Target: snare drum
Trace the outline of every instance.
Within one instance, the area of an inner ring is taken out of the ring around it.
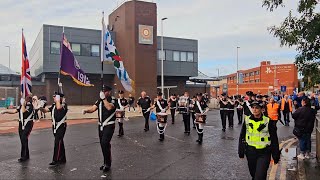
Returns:
[[[125,111],[123,110],[117,109],[116,112],[116,117],[117,119],[121,118],[121,119],[125,117]]]
[[[157,121],[160,123],[166,123],[167,121],[167,113],[160,113],[162,112],[156,114],[157,118]]]
[[[203,115],[198,113],[196,113],[196,122],[199,123],[204,123],[205,125],[206,121],[207,115]]]

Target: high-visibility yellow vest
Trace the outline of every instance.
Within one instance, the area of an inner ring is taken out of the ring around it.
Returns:
[[[271,144],[270,136],[268,128],[268,124],[270,120],[268,117],[264,116],[263,115],[263,120],[257,122],[253,120],[250,119],[250,116],[246,116],[245,118],[246,128],[246,141],[249,146],[252,146],[256,148],[257,149],[262,149],[266,147]],[[262,125],[265,124],[265,126],[259,133],[258,129],[260,126],[261,125]]]

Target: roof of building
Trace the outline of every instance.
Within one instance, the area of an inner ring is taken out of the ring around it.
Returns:
[[[9,74],[14,75],[20,75],[14,71],[11,69],[10,69],[7,67],[1,64],[0,65],[0,75],[11,75]]]

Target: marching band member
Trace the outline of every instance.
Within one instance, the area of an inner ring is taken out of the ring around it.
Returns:
[[[1,111],[1,114],[14,114],[19,113],[19,133],[21,145],[21,156],[18,160],[19,162],[23,162],[29,159],[30,155],[29,157],[28,139],[31,132],[34,124],[33,119],[33,108],[31,95],[30,95],[25,98],[27,99],[21,98],[20,101],[20,106],[17,107],[17,109],[11,110],[5,110]]]
[[[128,101],[124,98],[124,91],[121,90],[118,92],[119,96],[119,97],[116,102],[116,119],[118,120],[119,128],[119,132],[118,137],[122,137],[124,135],[123,122],[123,121],[125,117],[125,108],[129,107]]]
[[[172,124],[174,124],[175,120],[175,116],[178,100],[177,102],[176,94],[172,94],[170,97],[169,101],[168,102],[168,103],[170,107],[171,114],[172,120]]]
[[[160,135],[159,141],[163,141],[164,139],[164,134],[166,126],[167,120],[167,116],[166,112],[168,109],[168,104],[166,100],[162,98],[163,93],[159,92],[152,108],[156,108],[157,118],[157,122],[158,120],[157,126],[158,132]]]
[[[115,113],[116,108],[115,105],[115,99],[111,96],[111,92],[112,88],[108,86],[104,85],[103,84],[102,90],[100,93],[100,99],[96,101],[96,103],[90,108],[83,110],[83,114],[90,113],[92,113],[98,110],[98,114],[99,120],[98,124],[99,134],[100,143],[104,159],[104,164],[99,169],[105,172],[109,171],[111,167],[112,160],[111,155],[111,146],[110,142],[114,133],[115,127],[115,122],[116,118]]]
[[[194,109],[196,114],[196,127],[198,134],[198,138],[197,142],[200,144],[202,144],[203,141],[204,125],[206,122],[206,114],[209,110],[209,109],[206,102],[205,102],[203,98],[202,93],[197,93],[197,99],[195,103]]]
[[[140,108],[140,113],[142,112],[145,119],[145,126],[144,130],[145,132],[149,131],[149,121],[150,111],[152,104],[151,100],[149,96],[147,96],[145,91],[142,91],[141,93],[141,97],[138,99],[137,104]]]
[[[44,112],[51,112],[53,134],[55,138],[54,143],[54,151],[52,163],[48,164],[53,166],[66,163],[65,148],[63,139],[66,131],[67,125],[66,121],[67,117],[66,115],[68,110],[67,105],[63,99],[64,95],[64,94],[56,92],[55,92],[53,96],[54,102],[50,108],[41,108],[40,110]]]
[[[226,128],[226,124],[227,110],[227,106],[228,102],[226,98],[226,94],[224,93],[220,95],[223,97],[219,98],[220,111],[220,115],[222,123],[222,131],[225,132]]]
[[[186,101],[184,106],[185,110],[186,111],[182,112],[184,124],[185,130],[184,134],[185,133],[187,133],[185,134],[190,135],[190,113],[189,109],[190,103],[191,101],[189,97],[189,93],[187,92],[186,91],[182,97],[179,97],[183,99]]]
[[[253,101],[252,96],[253,98],[253,94],[254,95],[252,91],[248,91],[247,90],[245,99],[244,104],[244,115],[247,116],[251,116],[252,114],[251,106],[250,105]]]
[[[233,120],[234,116],[234,110],[235,104],[232,98],[233,97],[228,97],[227,100],[228,101],[227,108],[227,114],[229,126],[229,128],[233,128],[234,118]]]
[[[190,110],[191,116],[193,124],[193,128],[195,129],[196,128],[195,124],[195,120],[196,120],[194,108],[196,104],[197,98],[197,96],[193,96],[192,101],[191,99]]]
[[[238,96],[237,100],[236,98],[235,104],[237,111],[238,123],[239,125],[242,124],[243,118],[243,107],[244,103],[242,98],[240,97],[242,96]]]

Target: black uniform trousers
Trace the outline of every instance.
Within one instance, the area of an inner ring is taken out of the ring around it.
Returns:
[[[227,115],[228,119],[229,127],[233,127],[234,121],[234,110],[227,110]]]
[[[243,109],[237,109],[237,110],[238,124],[242,124],[243,118]]]
[[[283,111],[284,120],[285,124],[289,124],[290,120],[289,119],[289,113],[291,112],[287,111]]]
[[[53,161],[56,162],[66,162],[65,149],[64,143],[63,139],[66,131],[67,125],[67,123],[62,123],[54,135],[54,148]]]
[[[203,140],[203,135],[204,129],[199,129],[199,123],[196,123],[196,127],[198,131],[198,139],[201,143]]]
[[[119,126],[119,134],[120,136],[124,135],[123,123],[118,122]]]
[[[143,115],[145,119],[145,130],[149,130],[149,121],[150,111],[146,112],[146,110],[142,110]]]
[[[33,121],[29,121],[26,125],[24,130],[22,130],[22,124],[19,120],[19,134],[21,145],[21,158],[24,159],[29,159],[29,152],[28,143],[28,139],[33,127]]]
[[[103,131],[100,130],[100,126],[98,126],[99,136],[101,148],[103,154],[104,160],[104,165],[111,167],[112,158],[111,157],[111,143],[110,143],[115,130],[115,124],[110,124],[112,125],[108,125],[103,128]]]
[[[174,108],[175,109],[170,109],[171,113],[172,123],[173,125],[175,121],[175,115],[176,109]]]
[[[222,125],[223,129],[226,129],[226,120],[227,114],[226,110],[220,110],[220,118],[221,116]]]
[[[249,170],[253,180],[264,180],[267,178],[267,174],[271,158],[271,152],[270,148],[266,148],[261,150],[256,150],[254,147],[248,146],[246,151],[246,155],[248,163]]]
[[[195,122],[196,119],[195,112],[191,112],[191,115],[193,124],[193,128],[195,128],[196,127]]]
[[[185,132],[190,132],[190,113],[184,113],[182,114],[183,116],[184,125],[185,129]]]

